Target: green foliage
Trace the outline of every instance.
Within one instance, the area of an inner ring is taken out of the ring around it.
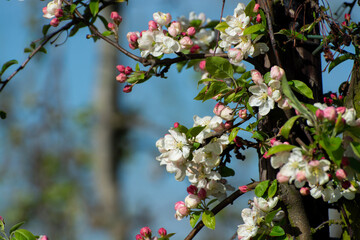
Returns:
[[[190,216],[190,224],[193,229],[200,218],[201,214],[201,212],[193,212]]]
[[[280,130],[280,134],[285,138],[288,139],[289,134],[293,126],[296,121],[300,116],[298,115],[296,116],[294,116],[287,120],[287,122],[282,126]]]
[[[89,7],[91,12],[93,16],[96,16],[99,10],[99,0],[90,0]]]
[[[210,57],[206,59],[206,69],[212,77],[220,79],[231,78],[233,78],[234,70],[232,66],[229,62],[229,61],[223,58],[219,57]]]
[[[276,179],[274,180],[273,180],[271,185],[270,186],[268,190],[268,197],[270,198],[274,197],[277,191],[277,187],[278,183]]]
[[[258,184],[255,189],[254,192],[257,197],[263,197],[269,185],[270,180],[265,180],[267,181],[263,181]]]
[[[229,142],[233,141],[237,135],[239,130],[241,129],[238,127],[234,127],[236,128],[233,128],[229,136]]]
[[[18,229],[13,232],[12,232],[11,236],[11,240],[36,240],[36,237],[29,231],[25,229]]]
[[[350,59],[354,60],[355,58],[353,54],[347,53],[345,54],[344,54],[336,58],[331,62],[329,66],[328,71],[330,73],[332,69],[341,63],[349,59]]]
[[[211,211],[207,210],[203,212],[202,216],[202,220],[205,226],[210,229],[214,230],[215,228],[216,223],[215,218],[215,216]]]
[[[285,235],[285,232],[282,227],[278,226],[274,226],[271,231],[269,235],[273,237],[277,236],[281,236]]]
[[[306,97],[310,99],[314,99],[313,97],[313,93],[311,89],[303,82],[298,80],[293,80],[288,82],[292,89]]]
[[[235,175],[235,171],[233,169],[226,166],[222,166],[219,168],[219,172],[222,177],[228,177],[233,176]]]
[[[279,145],[274,146],[268,150],[268,155],[272,155],[278,153],[278,152],[289,151],[296,147],[297,146],[285,144],[281,144]]]
[[[15,64],[18,64],[18,61],[16,60],[9,60],[11,61],[6,61],[8,62],[4,63],[0,71],[0,78],[6,70],[11,66]]]

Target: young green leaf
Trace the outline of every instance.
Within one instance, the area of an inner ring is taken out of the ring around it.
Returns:
[[[274,196],[275,196],[275,195],[277,191],[277,180],[275,180],[277,179],[273,180],[271,185],[270,186],[268,190],[268,197],[271,198]]]
[[[21,221],[23,222],[18,223],[11,227],[10,231],[9,232],[10,234],[15,231],[21,226],[25,223],[25,221]]]
[[[190,224],[192,228],[194,228],[200,217],[201,216],[201,212],[193,212],[190,216]]]
[[[348,54],[344,54],[338,57],[331,62],[328,69],[329,74],[331,70],[338,65],[343,62],[349,59],[355,59],[354,55],[349,53],[350,54],[346,53]]]
[[[244,30],[243,35],[246,35],[254,33],[260,31],[264,31],[265,29],[263,25],[264,24],[255,24],[257,25],[253,25],[249,27],[248,27]]]
[[[17,240],[36,240],[36,237],[29,231],[25,229],[19,229],[13,232],[13,238],[10,239]]]
[[[229,136],[229,142],[233,141],[237,135],[237,134],[240,129],[239,127],[235,127],[237,128],[233,128]]]
[[[230,27],[229,26],[226,21],[220,23],[214,28],[217,30],[221,32],[224,32],[226,28]]]
[[[288,84],[292,83],[292,86],[295,91],[301,94],[310,99],[314,99],[313,97],[313,93],[311,89],[303,82],[298,80],[293,80],[288,82],[290,83]]]
[[[206,126],[195,126],[197,127],[190,128],[186,134],[189,138],[195,137],[204,129],[205,129]]]
[[[285,144],[279,144],[281,145],[274,146],[268,150],[268,155],[272,155],[279,152],[285,151],[289,151],[296,147],[297,146]]]
[[[256,187],[254,191],[256,196],[258,197],[262,197],[265,193],[269,185],[269,182],[271,181],[267,180],[266,181],[260,182]]]
[[[268,223],[270,223],[273,219],[277,213],[278,212],[281,210],[279,209],[272,211],[267,214],[265,218],[265,222]]]
[[[235,171],[231,168],[225,166],[221,166],[219,170],[220,175],[223,177],[228,177],[233,176],[235,175]]]
[[[202,220],[205,226],[209,228],[210,229],[214,230],[215,228],[216,223],[215,218],[215,216],[211,211],[207,210],[204,213],[203,211]]]
[[[297,119],[301,116],[297,115],[292,117],[281,127],[280,133],[285,139],[289,139],[288,138],[290,131],[292,128]]]
[[[285,231],[279,226],[274,226],[271,231],[269,235],[272,236],[281,236],[285,235]]]
[[[219,57],[210,57],[206,59],[206,70],[215,78],[223,79],[228,78],[233,78],[234,70],[232,66],[229,61],[223,58]]]
[[[93,16],[96,16],[97,12],[98,14],[99,8],[99,0],[90,0],[89,7],[91,12]]]
[[[11,60],[7,62],[3,64],[3,65],[0,72],[0,76],[5,72],[7,68],[8,68],[12,65],[14,64],[18,64],[18,61],[16,60]]]

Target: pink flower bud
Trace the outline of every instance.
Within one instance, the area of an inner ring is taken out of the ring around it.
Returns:
[[[60,7],[60,9],[56,9],[55,12],[55,14],[54,14],[56,18],[62,17],[63,15],[63,11]]]
[[[42,12],[45,14],[47,14],[47,7],[43,7],[45,8],[42,8]]]
[[[296,174],[296,178],[298,182],[302,182],[306,180],[306,175],[304,171],[300,171]]]
[[[283,175],[279,172],[278,171],[276,178],[277,179],[279,183],[285,183],[289,181],[290,177]]]
[[[123,83],[127,80],[127,76],[123,73],[120,73],[116,78],[117,81],[121,83]]]
[[[143,227],[142,229],[141,227],[140,234],[145,237],[150,237],[151,236],[151,232],[152,232],[150,228],[148,227]]]
[[[345,179],[346,179],[347,175],[345,171],[342,169],[338,169],[336,172],[336,177],[341,181]]]
[[[0,220],[3,224],[4,226],[5,224],[5,222],[3,217],[1,216],[0,215]]]
[[[272,146],[276,143],[274,142],[277,142],[276,138],[272,138],[270,141],[270,145]]]
[[[200,200],[205,200],[207,195],[207,193],[205,189],[203,188],[201,188],[198,192],[198,196]]]
[[[132,44],[137,43],[137,40],[140,35],[139,32],[128,32],[126,36],[128,41],[128,42]]]
[[[188,36],[192,36],[196,34],[196,29],[193,27],[189,27],[186,32]]]
[[[174,123],[174,128],[178,128],[179,127],[179,123],[177,122]]]
[[[337,117],[337,115],[335,107],[334,107],[330,106],[332,107],[328,107],[323,110],[324,113],[324,117],[328,119],[330,121],[335,121]]]
[[[242,193],[246,193],[248,191],[248,187],[245,185],[241,186],[240,185],[239,189]]]
[[[190,48],[190,53],[195,54],[193,53],[198,53],[200,48],[199,45],[196,44]]]
[[[186,36],[182,38],[179,42],[180,44],[183,49],[190,49],[193,45],[193,41],[189,38],[191,37]]]
[[[277,66],[273,66],[271,69],[270,73],[270,77],[275,80],[281,80],[281,79],[285,74],[284,70],[281,68]]]
[[[261,15],[259,14],[257,14],[256,18],[256,22],[259,23],[261,23],[262,19],[261,20]]]
[[[347,22],[345,21],[343,21],[341,25],[343,26],[347,26]]]
[[[267,150],[263,155],[264,160],[265,159],[269,159],[271,156],[270,154],[269,156]]]
[[[247,117],[247,110],[245,109],[240,109],[238,114],[241,119],[246,119]]]
[[[347,13],[345,15],[345,20],[349,22],[351,17],[351,15]]]
[[[185,199],[185,203],[186,207],[191,208],[189,209],[194,208],[195,208],[199,205],[201,201],[199,197],[198,196],[193,194],[189,194]]]
[[[234,113],[232,109],[224,105],[224,104],[220,102],[216,104],[213,111],[215,115],[219,116],[220,117],[225,120],[229,121],[233,119],[234,115]]]
[[[181,28],[181,24],[179,22],[175,21],[174,22],[173,21],[168,29],[169,34],[174,37],[180,34],[182,29]]]
[[[331,93],[330,96],[332,99],[336,99],[337,97],[336,93]]]
[[[323,110],[319,109],[317,109],[316,112],[316,117],[320,120],[322,120],[324,118],[324,114]]]
[[[132,90],[133,85],[127,85],[123,88],[123,92],[128,93],[130,93]]]
[[[131,74],[133,71],[133,69],[129,66],[128,65],[125,69],[124,73],[127,75]]]
[[[214,114],[218,116],[222,113],[221,112],[225,107],[225,105],[223,103],[219,102],[215,105],[215,106],[213,110]]]
[[[148,24],[148,25],[150,31],[154,31],[158,29],[158,25],[157,24],[154,20],[150,20]]]
[[[110,18],[114,20],[112,21],[116,22],[114,23],[118,25],[122,22],[122,17],[116,12],[114,11],[112,12],[111,13]]]
[[[264,80],[260,72],[256,70],[251,70],[251,75],[252,79],[255,84],[261,84],[265,81]]]
[[[50,21],[50,25],[54,27],[57,27],[58,26],[60,22],[58,18],[54,18]]]
[[[344,114],[346,110],[346,107],[337,107],[336,110],[337,114]]]
[[[198,188],[196,186],[192,185],[191,184],[188,188],[187,186],[187,190],[188,194],[197,194]]]
[[[112,30],[116,29],[115,28],[115,24],[111,23],[108,23],[108,28]]]
[[[143,236],[142,236],[139,234],[136,235],[136,240],[144,240]]]
[[[238,63],[242,61],[244,57],[244,55],[241,49],[236,48],[232,48],[228,50],[228,57],[230,58],[230,62],[233,63]]]
[[[185,204],[183,201],[179,201],[175,203],[175,210],[177,210],[181,207],[186,205]]]
[[[39,240],[48,240],[48,237],[45,235],[40,235],[38,239]]]
[[[233,121],[226,121],[224,125],[225,129],[230,129],[233,125]]]
[[[300,189],[300,193],[302,196],[306,196],[310,194],[310,189],[307,187],[303,187]]]
[[[238,136],[236,136],[233,141],[234,141],[235,145],[240,148],[241,146],[242,148],[243,144],[240,137]]]
[[[260,5],[256,3],[254,6],[253,11],[253,12],[257,13],[259,10]]]
[[[205,70],[206,65],[206,61],[204,60],[202,60],[201,62],[200,60],[199,67],[201,70]]]
[[[130,43],[129,42],[129,47],[133,50],[137,48],[134,44]]]
[[[167,235],[167,232],[165,228],[161,228],[158,230],[158,234],[162,237],[163,237]]]
[[[125,71],[125,66],[123,65],[117,65],[116,67],[119,72],[124,73]]]

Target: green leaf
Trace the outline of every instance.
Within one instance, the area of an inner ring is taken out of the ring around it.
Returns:
[[[43,47],[42,46],[39,50],[39,52],[42,52],[46,54],[47,52],[47,50]]]
[[[111,31],[105,31],[101,34],[106,37],[107,36],[109,36],[113,34],[113,32]]]
[[[179,124],[179,127],[178,125],[177,130],[181,133],[187,134],[188,130],[185,126]]]
[[[257,139],[261,141],[264,141],[265,140],[261,133],[257,131],[253,133],[252,138]]]
[[[282,34],[283,34],[289,37],[289,38],[293,38],[301,40],[307,41],[307,38],[302,34],[298,32],[286,29],[282,29],[277,33]]]
[[[352,54],[347,53],[345,54],[344,54],[338,57],[331,62],[329,66],[328,71],[329,72],[335,67],[341,63],[349,59],[355,59],[354,55]]]
[[[295,91],[301,94],[310,99],[314,99],[313,97],[313,93],[311,89],[303,82],[298,80],[291,80],[293,81],[289,81],[289,85],[290,83],[294,84],[292,86]]]
[[[264,24],[255,24],[257,25],[253,25],[249,27],[248,27],[244,30],[243,35],[246,35],[254,33],[260,31],[264,31],[265,29],[263,25]]]
[[[134,71],[126,81],[131,84],[132,84],[136,82],[137,83],[141,83],[146,81],[148,79],[145,79],[145,72],[141,71],[135,72]]]
[[[0,117],[1,119],[5,119],[7,115],[6,112],[0,110]]]
[[[99,8],[99,0],[90,0],[89,7],[91,12],[93,16],[96,16],[97,12],[98,14]]]
[[[216,223],[215,218],[215,216],[211,211],[207,210],[205,211],[204,211],[202,216],[202,220],[205,226],[209,228],[210,229],[214,230],[215,228]]]
[[[234,128],[233,128],[229,136],[229,142],[233,141],[237,135],[239,130],[241,129],[238,127]]]
[[[250,2],[249,2],[245,9],[245,11],[244,11],[247,16],[255,16],[255,14],[253,10],[255,5],[255,1],[253,0]]]
[[[138,72],[140,71],[140,67],[138,62],[135,67],[135,71]]]
[[[228,177],[233,176],[235,175],[235,171],[233,169],[226,166],[221,166],[219,170],[220,175],[223,177]]]
[[[33,52],[33,49],[27,48],[25,48],[24,51],[24,53],[29,53]]]
[[[70,7],[70,13],[73,14],[77,6],[76,4],[72,4]]]
[[[206,59],[206,70],[215,78],[223,79],[228,78],[233,78],[234,70],[232,66],[229,62],[229,61],[223,58],[219,57],[210,57]]]
[[[224,21],[224,22],[219,23],[215,28],[217,30],[221,32],[224,32],[227,27],[228,29],[229,25],[228,26],[227,22]]]
[[[46,35],[51,26],[49,23],[48,25],[44,25],[42,29],[42,32],[44,36]]]
[[[193,212],[190,216],[190,224],[192,228],[194,228],[200,217],[201,216],[201,212]]]
[[[281,80],[282,90],[285,96],[289,98],[290,100],[290,105],[292,106],[302,114],[304,114],[306,118],[307,118],[313,122],[315,122],[315,117],[313,113],[311,112],[304,106],[302,104],[296,97],[290,88],[290,87],[286,78],[285,73]]]
[[[277,179],[273,180],[271,185],[270,186],[268,190],[268,197],[271,198],[276,194],[277,190],[277,180],[275,180]]]
[[[285,231],[279,226],[274,226],[271,231],[269,235],[272,236],[281,236],[285,235]]]
[[[9,232],[10,234],[15,231],[21,226],[25,223],[25,221],[21,221],[23,222],[18,223],[11,227],[10,231]]]
[[[225,82],[217,81],[219,82],[213,82],[211,83],[209,88],[204,94],[203,101],[205,101],[212,98],[213,97],[219,94],[224,90],[229,89],[229,88]]]
[[[280,133],[284,138],[288,139],[288,138],[290,131],[292,128],[297,119],[300,117],[299,115],[291,117],[288,121],[287,119],[287,121],[281,128]]]
[[[360,158],[360,143],[354,142],[350,142],[350,145],[355,155]]]
[[[199,28],[202,23],[202,20],[198,19],[194,19],[196,20],[192,20],[190,23],[190,26],[197,28]]]
[[[256,187],[254,191],[256,196],[258,197],[262,197],[265,193],[269,185],[269,182],[271,181],[267,180],[266,181],[260,182]]]
[[[276,153],[285,151],[289,151],[296,147],[297,146],[285,144],[279,144],[281,145],[274,146],[268,150],[268,155],[272,155]]]
[[[267,214],[265,218],[265,222],[268,223],[270,223],[276,215],[278,211],[279,213],[280,209],[278,209],[273,211],[272,211]]]
[[[18,64],[18,61],[16,60],[11,60],[7,62],[3,64],[3,65],[0,72],[0,76],[4,73],[6,69],[10,67],[10,66],[14,64]]]
[[[206,126],[198,126],[191,128],[187,131],[186,136],[187,134],[188,138],[196,137],[202,130],[206,128]]]
[[[13,238],[11,239],[18,240],[36,240],[36,237],[29,231],[25,229],[19,229],[13,232]]]

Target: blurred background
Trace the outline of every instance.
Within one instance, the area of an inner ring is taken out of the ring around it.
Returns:
[[[91,39],[85,39],[89,29],[82,28],[74,37],[69,37],[65,31],[59,37],[56,42],[47,46],[47,54],[40,53],[12,80],[0,95],[0,110],[7,112],[7,118],[0,121],[0,214],[5,220],[7,228],[20,221],[26,221],[24,227],[36,234],[46,234],[53,240],[96,239],[107,240],[134,239],[141,227],[148,226],[155,232],[163,226],[169,233],[175,232],[173,239],[183,239],[191,230],[188,218],[178,222],[174,217],[174,202],[185,200],[188,181],[177,182],[172,174],[167,173],[155,158],[159,153],[154,144],[176,121],[191,128],[193,115],[211,116],[215,101],[211,100],[204,103],[193,100],[197,93],[196,84],[201,76],[190,69],[178,74],[175,66],[171,67],[166,79],[154,78],[143,84],[135,86],[132,92],[127,94],[122,92],[123,85],[117,83],[115,78],[118,73],[115,66],[121,64],[135,68],[136,63],[117,52],[100,40],[94,43]],[[0,65],[13,58],[21,63],[28,57],[23,48],[29,47],[31,42],[41,37],[42,26],[50,21],[42,17],[42,9],[49,1],[22,0],[2,1],[0,5],[1,36],[0,41]],[[119,4],[118,10],[123,19],[120,28],[120,42],[127,50],[126,32],[146,30],[153,13],[158,11],[171,13],[174,20],[183,15],[188,17],[189,11],[204,12],[209,19],[220,19],[222,0],[183,1],[167,0],[129,0],[128,4]],[[249,192],[216,217],[217,223],[216,230],[203,229],[195,239],[231,239],[241,221],[241,209],[247,206],[247,201],[254,196]],[[245,162],[234,159],[232,166],[238,173],[228,181],[236,187],[258,179],[256,152],[247,151]],[[337,85],[349,77],[342,74],[350,72],[352,64],[343,64],[325,76],[324,91],[337,91]],[[232,15],[238,1],[228,0],[225,5],[224,16]],[[8,76],[17,68],[13,65],[3,76]],[[109,11],[101,14],[109,19]],[[343,1],[332,1],[338,5]]]

